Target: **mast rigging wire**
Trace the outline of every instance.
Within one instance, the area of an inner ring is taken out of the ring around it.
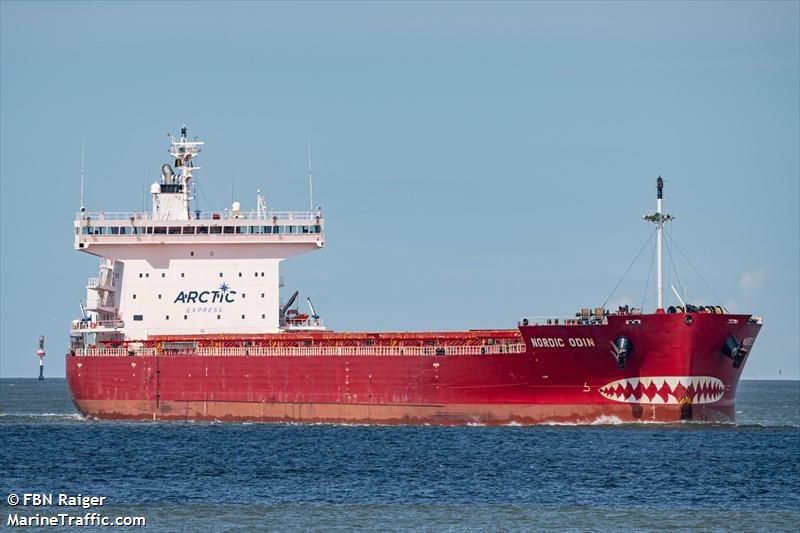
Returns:
[[[656,231],[655,228],[649,235],[646,241],[639,250],[631,263],[626,270],[604,302],[601,307],[605,309],[606,305],[617,289],[630,271],[633,266],[638,259],[642,252],[646,247],[649,243]]]
[[[718,304],[722,307],[722,301],[719,297],[713,290],[693,264],[679,246],[668,235],[668,237],[672,243],[689,265],[695,273],[699,277],[701,281],[716,299]]]

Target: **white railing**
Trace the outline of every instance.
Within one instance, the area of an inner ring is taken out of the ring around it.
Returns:
[[[167,225],[174,223],[184,224],[188,222],[217,221],[256,221],[260,223],[267,222],[306,221],[315,220],[322,217],[322,211],[273,211],[259,212],[255,210],[237,213],[226,210],[219,212],[201,212],[198,219],[195,212],[190,212],[191,220],[168,220],[157,218],[150,212],[78,212],[75,219],[82,224],[106,222],[119,222],[130,223],[131,221]]]
[[[74,350],[75,354],[83,356],[116,355],[158,355],[227,356],[437,356],[470,355],[523,354],[526,350],[525,344],[499,344],[479,346],[375,346],[341,347],[334,346],[306,347],[203,347],[172,350],[168,349],[145,348],[127,349],[87,348]]]
[[[83,356],[128,356],[132,355],[141,356],[152,356],[156,355],[156,348],[138,348],[134,350],[125,348],[77,348],[70,351],[70,355]]]
[[[518,321],[518,325],[527,326],[553,326],[576,325],[600,325],[608,323],[606,317],[598,318],[593,315],[586,317],[585,316],[549,316],[525,317]]]
[[[85,333],[98,331],[102,332],[109,331],[115,331],[124,327],[124,322],[120,320],[106,320],[94,321],[72,320],[71,329],[74,332],[81,332]]]

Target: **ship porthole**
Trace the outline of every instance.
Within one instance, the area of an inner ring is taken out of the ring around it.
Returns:
[[[685,315],[684,320],[685,324],[689,325],[690,324],[693,322],[693,319],[691,315]]]

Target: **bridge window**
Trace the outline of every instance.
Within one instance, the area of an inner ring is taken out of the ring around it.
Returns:
[[[169,227],[169,231],[168,229],[169,234],[181,234],[181,227]]]
[[[315,225],[314,228],[314,233],[321,233],[321,226],[319,225]]]
[[[229,226],[225,226],[227,227],[224,227],[224,233],[227,234],[233,234],[234,232],[234,227]]]
[[[143,319],[143,315],[139,314],[140,315],[133,315],[133,320],[136,321],[142,321]]]
[[[199,226],[197,229],[197,233],[200,234],[208,234],[209,232],[209,231],[207,226]]]
[[[309,226],[302,226],[302,233],[304,234],[308,234],[309,232]]]
[[[259,234],[260,232],[260,227],[256,226],[253,226],[249,227],[249,232],[252,234]]]
[[[119,232],[121,235],[125,235],[133,232],[133,228],[121,227],[119,228]]]
[[[262,229],[262,233],[266,234],[270,234],[273,233],[273,228],[269,226],[263,226]]]
[[[182,233],[185,234],[194,234],[195,232],[195,227],[193,226],[184,226],[182,229]]]
[[[222,227],[218,226],[212,226],[210,229],[210,233],[213,234],[221,234],[222,230]]]
[[[153,234],[153,227],[147,227],[146,230],[146,234]]]
[[[167,231],[166,227],[155,227],[154,229],[154,233],[157,234],[166,234],[167,232]]]

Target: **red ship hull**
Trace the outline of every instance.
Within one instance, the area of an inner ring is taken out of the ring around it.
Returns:
[[[217,420],[400,424],[497,424],[572,423],[691,420],[733,422],[736,388],[747,357],[737,369],[722,348],[731,335],[750,350],[761,326],[748,315],[693,313],[689,321],[684,314],[610,315],[601,324],[521,325],[519,330],[493,333],[525,344],[520,353],[495,353],[460,355],[445,348],[430,351],[430,355],[405,355],[395,349],[388,355],[381,347],[363,348],[356,354],[316,355],[314,346],[324,346],[347,334],[324,334],[300,355],[230,355],[230,348],[208,349],[202,354],[157,352],[150,355],[67,355],[67,377],[75,405],[83,415],[104,419]],[[622,369],[612,353],[613,342],[622,335],[633,345]],[[472,332],[446,334],[448,339],[474,337]],[[416,334],[392,334],[393,345]],[[270,336],[251,337],[263,341]]]

